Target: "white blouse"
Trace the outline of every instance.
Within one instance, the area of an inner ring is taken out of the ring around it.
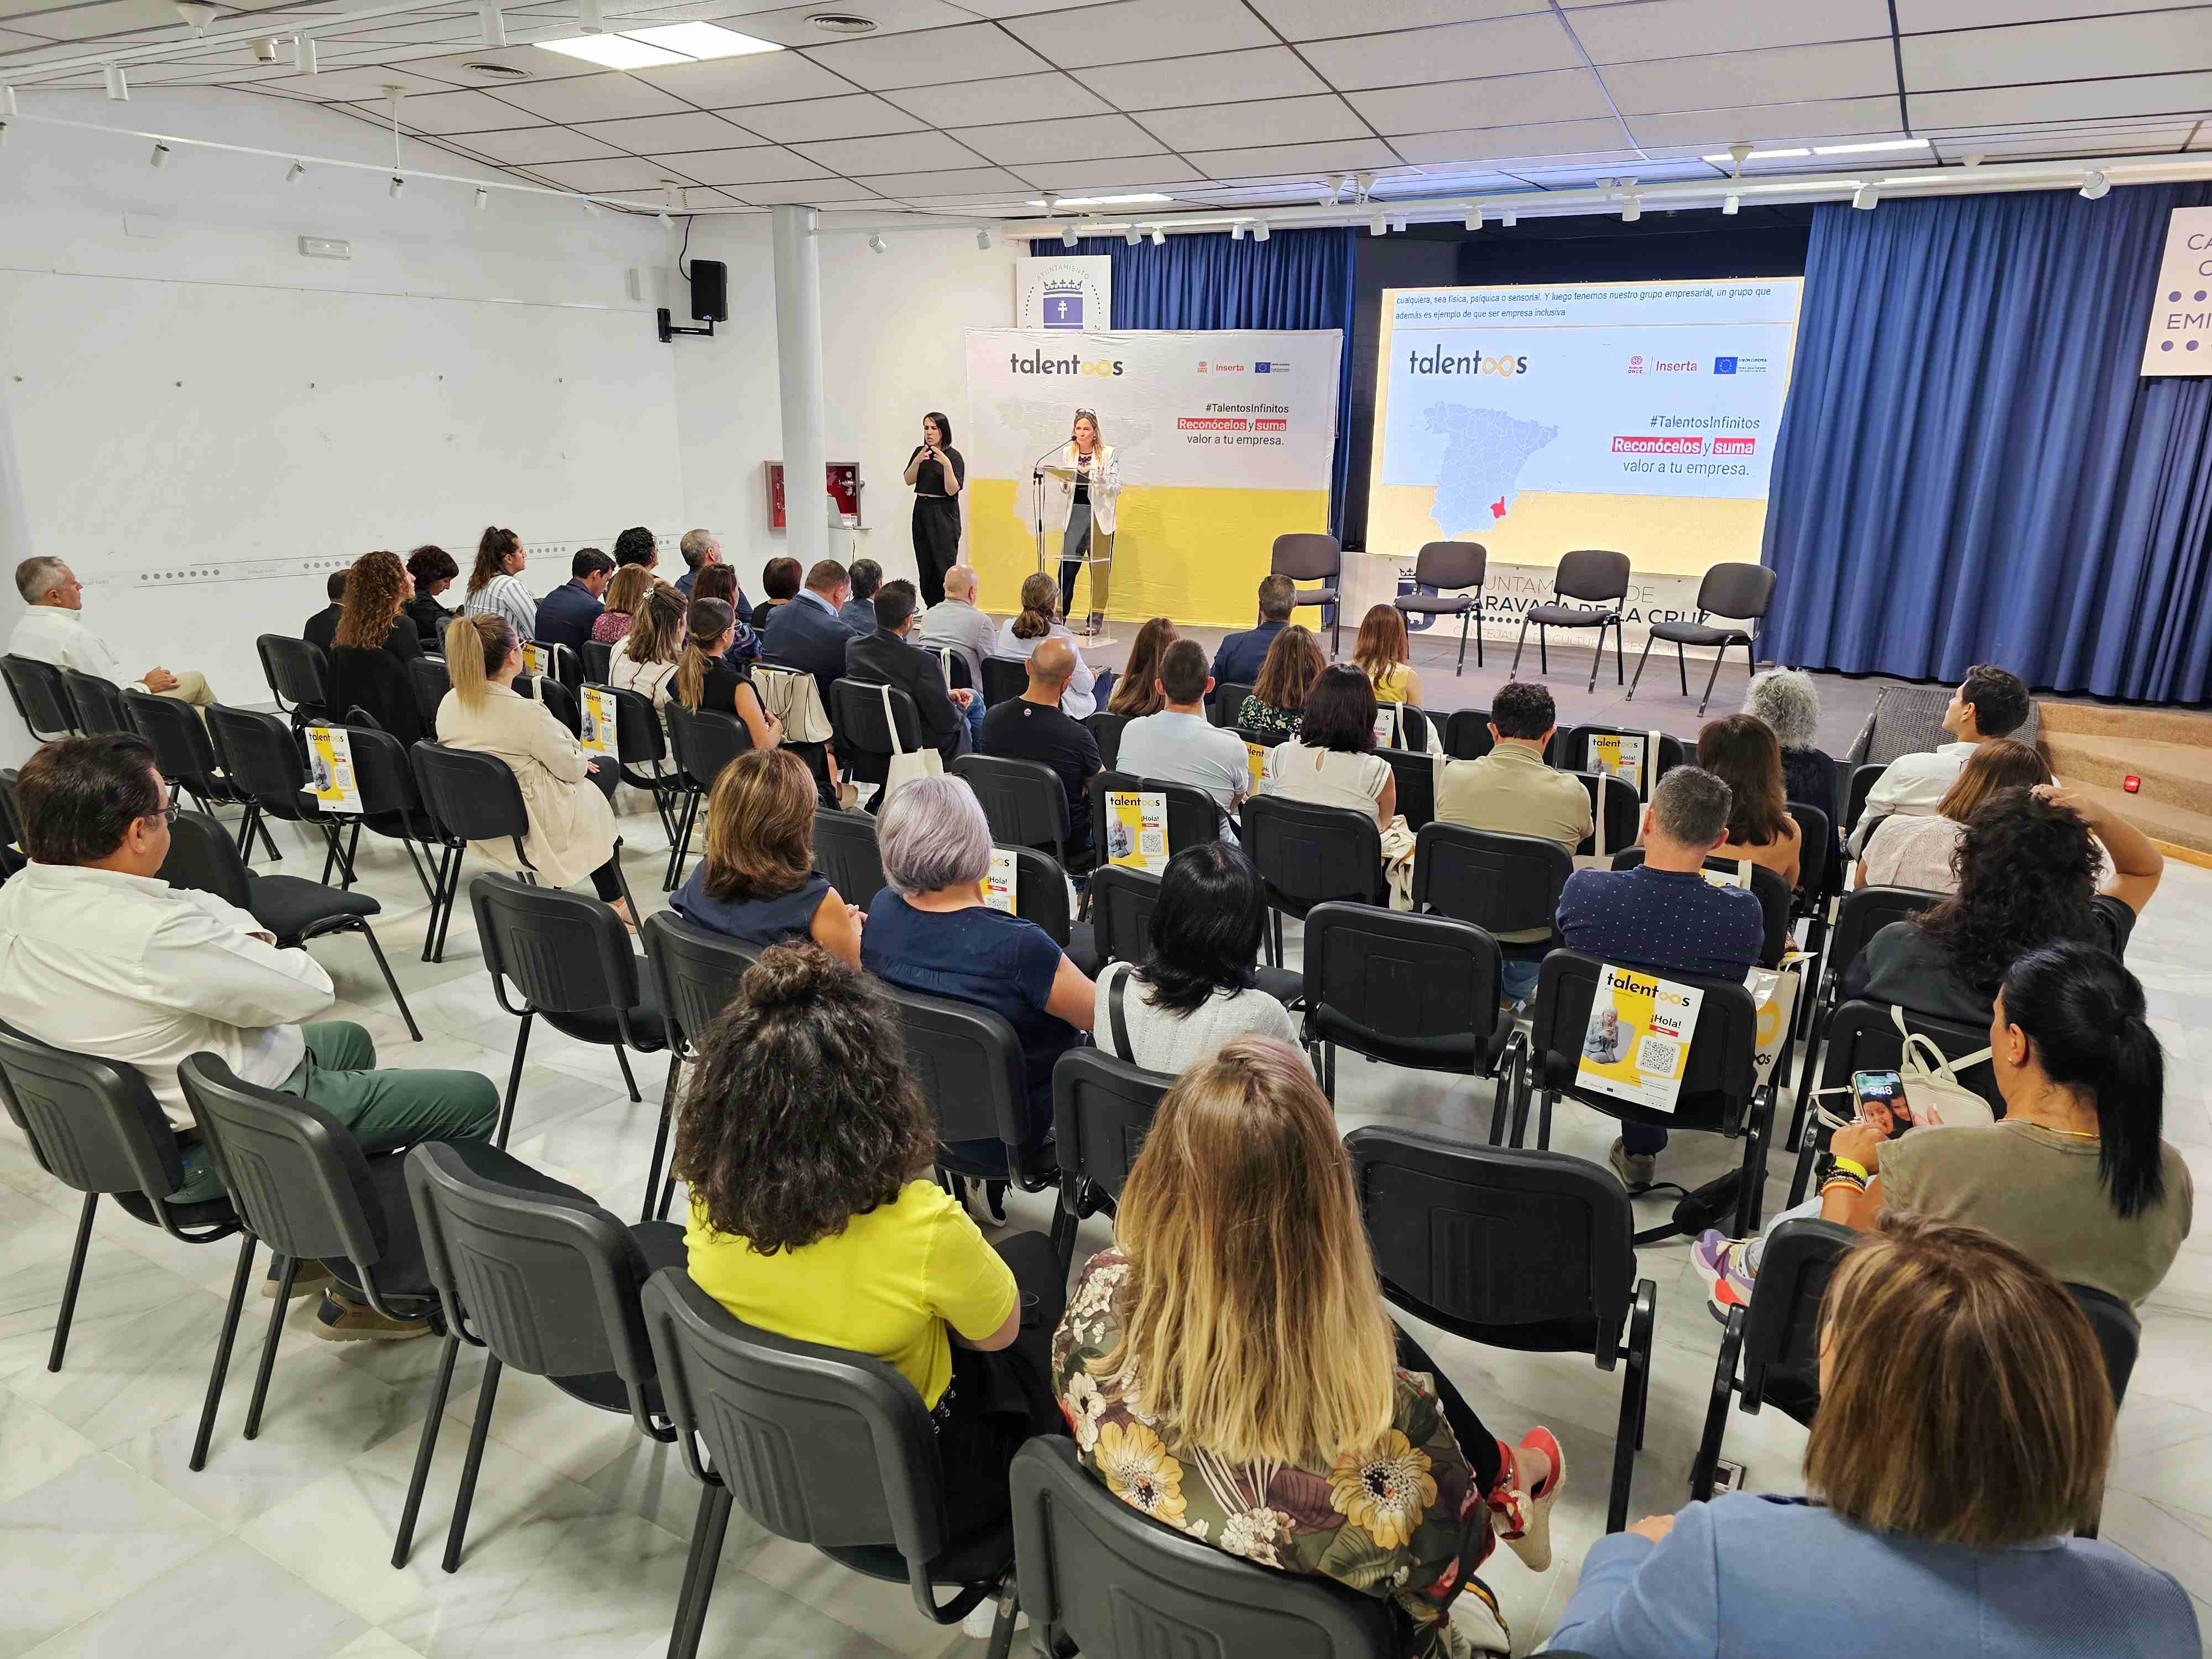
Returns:
[[[1952,869],[1953,855],[1964,833],[1965,825],[1946,817],[1897,814],[1885,817],[1875,826],[1860,860],[1867,884],[1899,886],[1947,894],[1956,890],[1957,878]]]

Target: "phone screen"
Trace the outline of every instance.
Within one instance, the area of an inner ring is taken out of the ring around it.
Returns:
[[[1860,1071],[1852,1073],[1852,1086],[1860,1119],[1887,1139],[1896,1139],[1912,1126],[1899,1073],[1893,1071]]]

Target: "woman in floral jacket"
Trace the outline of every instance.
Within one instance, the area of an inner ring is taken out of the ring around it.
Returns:
[[[1393,1604],[1413,1659],[1451,1659],[1510,1649],[1493,1595],[1474,1575],[1500,1536],[1536,1571],[1549,1568],[1548,1517],[1565,1473],[1556,1439],[1540,1427],[1510,1447],[1492,1435],[1410,1338],[1395,1329],[1382,1298],[1346,1156],[1328,1105],[1295,1049],[1272,1038],[1242,1037],[1187,1072],[1164,1101],[1119,1203],[1116,1248],[1087,1263],[1053,1344],[1054,1384],[1085,1465],[1132,1507],[1230,1553],[1281,1571],[1323,1575]]]

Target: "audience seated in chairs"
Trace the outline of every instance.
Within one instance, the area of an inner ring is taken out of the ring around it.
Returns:
[[[708,804],[704,860],[671,898],[671,908],[689,921],[757,947],[807,938],[853,967],[860,965],[863,911],[842,900],[830,883],[813,870],[813,821],[819,798],[811,773],[795,755],[775,749],[750,750],[731,762],[716,780]]]
[[[656,582],[634,611],[632,625],[611,650],[607,684],[614,689],[634,691],[647,698],[658,714],[668,702],[684,638],[684,605],[671,586]]]
[[[679,551],[686,568],[673,585],[684,597],[728,597],[742,625],[751,622],[751,607],[738,587],[734,586],[735,571],[731,569],[733,586],[731,595],[697,594],[696,583],[703,570],[724,565],[723,550],[719,537],[705,528],[694,528],[684,532],[679,539]]]
[[[1996,1124],[1943,1125],[1910,1095],[1887,1107],[1870,1106],[1832,1136],[1833,1170],[1814,1198],[1770,1224],[1808,1214],[1868,1231],[1887,1208],[1975,1226],[2000,1237],[2065,1283],[2087,1285],[2139,1306],[2165,1278],[2192,1225],[2192,1177],[2179,1152],[2161,1140],[2165,1067],[2160,1043],[2146,1022],[2143,988],[2114,955],[2095,945],[2066,941],[2025,953],[2007,971],[1990,1021],[1990,1062],[2007,1110]],[[1692,1247],[1717,1316],[1748,1302],[1760,1255],[1760,1240],[1729,1241],[1709,1231]]]
[[[603,598],[615,572],[613,562],[599,548],[581,548],[572,558],[570,580],[545,595],[538,604],[534,639],[544,643],[562,645],[574,653],[589,639],[603,610]]]
[[[1274,635],[1252,684],[1252,689],[1235,716],[1236,726],[1261,742],[1280,742],[1300,736],[1307,696],[1328,665],[1313,634],[1301,624],[1285,627]],[[1216,682],[1219,681],[1217,655]]]
[[[327,605],[307,620],[301,629],[301,638],[327,653],[333,648],[336,633],[342,618],[344,593],[350,572],[349,568],[331,572],[325,579]]]
[[[1173,642],[1160,659],[1157,672],[1157,694],[1164,702],[1158,711],[1131,720],[1121,732],[1116,769],[1148,779],[1188,785],[1208,792],[1224,815],[1232,812],[1251,790],[1249,761],[1244,744],[1236,732],[1213,726],[1204,714],[1204,700],[1213,688],[1203,646],[1194,639]]]
[[[731,606],[733,617],[732,641],[724,657],[733,670],[758,657],[761,647],[758,636],[747,621],[748,611],[733,568],[717,561],[703,566],[696,574],[690,598],[719,599]]]
[[[1723,781],[1700,768],[1683,766],[1662,777],[1644,811],[1640,838],[1646,853],[1643,863],[1626,870],[1582,870],[1569,878],[1558,907],[1557,927],[1564,945],[1615,965],[1663,973],[1668,969],[1740,981],[1759,960],[1765,935],[1762,908],[1756,896],[1742,887],[1711,885],[1704,879],[1703,865],[1727,840],[1732,810],[1731,791]],[[1652,1183],[1656,1155],[1668,1143],[1666,1130],[1626,1123],[1609,1152],[1613,1168],[1632,1192]]]
[[[902,1064],[903,1040],[897,1012],[878,986],[817,945],[774,945],[743,975],[736,1000],[698,1041],[701,1060],[679,1121],[672,1171],[691,1191],[687,1243],[690,1278],[741,1321],[795,1340],[871,1354],[893,1365],[913,1384],[936,1422],[951,1538],[1003,1520],[1010,1505],[1007,1468],[1024,1440],[1064,1427],[1050,1393],[1048,1345],[1064,1300],[1064,1282],[1047,1237],[1024,1231],[993,1249],[960,1206],[927,1178],[935,1144],[931,1113]]]
[[[1900,886],[1941,893],[1954,892],[1958,886],[1957,854],[1967,823],[1979,805],[1997,790],[2052,783],[2053,777],[2039,749],[2011,738],[1998,738],[1978,746],[1939,804],[1936,816],[1894,812],[1875,825],[1855,867],[1854,886]]]
[[[686,619],[686,640],[673,673],[661,683],[672,699],[690,710],[733,714],[744,724],[755,750],[772,749],[781,744],[783,730],[780,719],[765,711],[743,660],[732,664],[730,655],[738,626],[732,606],[720,599],[702,598],[692,600]]]
[[[2195,1611],[2178,1583],[2112,1546],[2075,1534],[2096,1518],[2112,1452],[2115,1407],[2100,1346],[2069,1291],[2018,1249],[1970,1225],[1888,1213],[1837,1270],[1827,1291],[1820,1354],[1820,1403],[1803,1462],[1810,1498],[1734,1494],[1645,1521],[1592,1545],[1553,1643],[1598,1659],[1700,1659],[1723,1651],[1835,1659],[1966,1645],[1988,1659],[2051,1659],[2077,1653],[2140,1659],[2197,1652]]]
[[[623,639],[632,629],[635,614],[655,583],[648,569],[640,563],[618,567],[607,586],[602,611],[592,623],[589,636],[592,641],[611,645]]]
[[[1265,892],[1260,877],[1241,847],[1221,840],[1187,848],[1169,860],[1150,919],[1147,951],[1140,968],[1125,961],[1103,967],[1097,982],[1092,1030],[1097,1047],[1150,1071],[1175,1074],[1212,1057],[1224,1043],[1243,1036],[1268,1036],[1294,1046],[1299,1042],[1298,1024],[1278,1000],[1258,988],[1255,969],[1266,921]]]
[[[818,561],[807,573],[805,588],[789,601],[777,606],[762,630],[763,652],[778,661],[813,674],[824,708],[830,706],[830,685],[846,672],[846,647],[854,635],[842,621],[841,608],[849,596],[849,578],[845,565],[833,558]],[[781,585],[772,563],[768,586],[772,597]]]
[[[331,978],[305,950],[278,950],[253,916],[208,892],[173,888],[156,875],[169,853],[174,804],[149,746],[138,737],[112,734],[49,742],[27,760],[15,783],[21,843],[31,862],[0,888],[0,1019],[39,1041],[139,1070],[171,1127],[183,1134],[185,1183],[170,1201],[197,1204],[222,1189],[179,1085],[178,1065],[195,1053],[213,1053],[243,1080],[301,1097],[331,1114],[366,1152],[402,1150],[427,1140],[486,1141],[497,1118],[499,1095],[489,1079],[475,1071],[379,1070],[370,1034],[351,1021],[306,1023],[336,1000]],[[427,1323],[392,1321],[333,1290],[325,1294],[314,1329],[331,1341],[423,1335]],[[294,1280],[295,1291],[331,1285],[327,1270],[308,1262]]]
[[[1256,591],[1260,623],[1255,629],[1227,634],[1215,654],[1210,672],[1217,684],[1255,684],[1278,637],[1288,626],[1295,607],[1296,584],[1289,576],[1271,574],[1261,580]],[[1302,708],[1303,696],[1279,706],[1291,708]]]
[[[463,607],[464,616],[496,615],[505,619],[520,641],[537,639],[537,600],[520,575],[526,564],[526,550],[513,530],[488,526],[481,538]]]
[[[447,628],[446,659],[453,686],[439,706],[435,722],[438,741],[451,747],[492,755],[504,762],[516,778],[530,823],[525,849],[540,882],[563,888],[588,873],[597,894],[633,929],[639,924],[622,894],[616,867],[617,829],[609,798],[620,776],[613,759],[590,757],[543,703],[514,692],[512,684],[523,666],[520,642],[503,617],[486,615],[459,618]],[[521,873],[510,841],[471,843],[471,852],[510,873]]]
[[[1942,726],[1957,740],[1930,751],[1903,755],[1893,759],[1872,787],[1850,844],[1854,853],[1863,848],[1873,825],[1884,816],[1898,812],[1932,815],[1977,745],[2011,735],[2026,723],[2033,708],[2026,685],[2016,675],[1990,664],[1971,668],[1942,716]]]
[[[879,562],[868,557],[854,561],[848,571],[851,596],[839,607],[839,618],[856,637],[873,634],[878,625],[873,601],[883,585],[884,573]]]
[[[996,643],[996,654],[1013,658],[1027,658],[1048,638],[1065,642],[1073,657],[1072,671],[1060,700],[1061,709],[1073,719],[1082,720],[1097,711],[1099,677],[1085,662],[1070,630],[1060,616],[1060,587],[1050,576],[1040,571],[1025,579],[1020,591],[1021,612],[1002,625]]]
[[[1396,815],[1395,775],[1387,762],[1374,753],[1376,704],[1371,684],[1360,670],[1340,665],[1322,670],[1306,698],[1299,734],[1270,751],[1262,783],[1262,792],[1312,803],[1370,812],[1386,830]],[[1386,862],[1393,854],[1385,842]]]
[[[456,614],[438,602],[437,596],[450,587],[459,574],[458,564],[447,552],[432,544],[412,549],[405,562],[412,586],[412,595],[403,608],[416,627],[420,643],[426,651],[441,651],[445,628]]]
[[[937,748],[945,763],[964,750],[968,743],[967,709],[979,700],[981,693],[967,687],[950,691],[937,659],[910,641],[918,597],[915,585],[902,580],[881,586],[870,601],[871,632],[848,639],[844,649],[844,677],[856,683],[891,686],[905,692],[914,702],[923,741]]]
[[[1801,832],[1788,810],[1781,749],[1774,733],[1755,715],[1739,714],[1711,720],[1700,730],[1696,763],[1729,786],[1731,804],[1726,837],[1713,856],[1737,860],[1771,870],[1793,889],[1797,885],[1802,859]]]
[[[1352,665],[1366,673],[1373,684],[1377,702],[1422,706],[1419,678],[1410,664],[1410,637],[1404,614],[1389,604],[1371,605],[1360,624],[1355,638]]]
[[[1053,1376],[1084,1467],[1139,1512],[1222,1549],[1285,1571],[1325,1575],[1390,1604],[1407,1654],[1429,1659],[1510,1648],[1494,1595],[1475,1576],[1500,1536],[1537,1572],[1550,1566],[1549,1510],[1560,1489],[1559,1445],[1541,1427],[1510,1446],[1490,1431],[1385,1308],[1346,1151],[1330,1109],[1294,1048],[1264,1037],[1242,1036],[1187,1072],[1165,1097],[1119,1199],[1115,1245],[1084,1267],[1053,1346]]]
[[[1493,747],[1478,760],[1446,760],[1436,788],[1436,819],[1488,832],[1540,837],[1558,842],[1571,857],[1594,829],[1590,795],[1578,779],[1552,768],[1544,759],[1557,725],[1554,701],[1547,688],[1535,683],[1508,682],[1494,696],[1488,724]],[[1541,959],[1507,957],[1501,966],[1501,995],[1518,1004],[1534,994],[1540,973]],[[1538,945],[1550,937],[1549,927],[1498,935],[1501,945]]]
[[[1996,789],[1974,811],[1958,842],[1956,890],[1928,911],[1878,931],[1848,974],[1845,992],[1973,1026],[1987,1024],[1998,985],[2014,958],[2039,945],[2068,940],[2087,942],[2123,956],[2138,915],[2159,887],[2164,860],[2148,839],[2109,809],[2052,785]],[[2108,852],[2113,872],[2104,892],[2098,890],[2098,875]]]
[[[967,655],[969,688],[981,690],[981,663],[997,651],[997,627],[979,607],[979,580],[973,566],[960,562],[949,568],[944,574],[944,598],[924,612],[915,637],[918,644],[951,647]],[[980,738],[981,700],[969,707],[972,738]]]
[[[395,553],[377,551],[363,555],[348,572],[344,609],[329,654],[334,713],[342,717],[356,706],[368,711],[378,726],[406,745],[428,736],[415,695],[410,664],[423,656],[418,629],[404,608],[412,592],[412,579]]]
[[[85,626],[82,617],[82,587],[66,562],[51,556],[33,556],[17,564],[15,582],[27,610],[17,622],[9,639],[6,653],[103,678],[120,688],[139,687],[204,708],[216,701],[202,674],[192,672],[173,672],[157,665],[134,678],[128,678],[110,647]]]
[[[1819,809],[1831,824],[1830,848],[1823,868],[1839,874],[1844,859],[1839,829],[1842,820],[1837,762],[1816,745],[1820,705],[1818,691],[1808,676],[1796,669],[1772,669],[1753,676],[1747,687],[1742,712],[1764,720],[1781,746],[1785,791],[1788,801]]]
[[[803,571],[798,561],[787,556],[769,560],[763,571],[763,599],[754,607],[754,626],[765,638],[772,611],[794,599],[801,588]]]
[[[1050,767],[1059,777],[1066,797],[1069,830],[1068,858],[1079,868],[1088,868],[1092,858],[1089,780],[1101,771],[1103,763],[1094,735],[1086,726],[1064,712],[1063,699],[1078,657],[1071,641],[1047,639],[1028,657],[1028,687],[1021,697],[1004,701],[987,711],[976,752],[988,756],[1038,762]]]

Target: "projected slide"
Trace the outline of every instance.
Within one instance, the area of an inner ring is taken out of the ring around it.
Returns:
[[[1368,544],[1370,551],[1406,553],[1434,538],[1481,541],[1497,562],[1549,567],[1569,548],[1601,546],[1627,552],[1638,572],[1691,574],[1717,562],[1758,559],[1771,458],[1787,383],[1802,282],[1791,278],[1539,287],[1407,289],[1383,291]]]

